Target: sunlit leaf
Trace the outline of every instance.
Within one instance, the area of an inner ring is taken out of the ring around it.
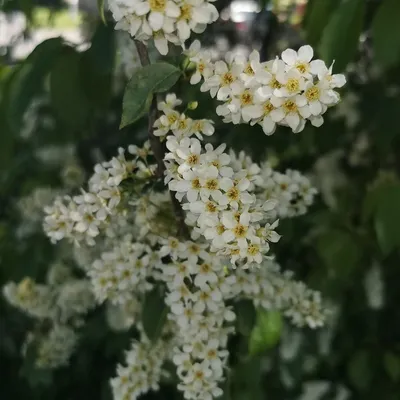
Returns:
[[[280,313],[276,311],[268,311],[259,309],[257,313],[257,319],[256,324],[253,329],[250,336],[249,343],[249,354],[254,355],[259,354],[275,346],[279,341],[282,329],[282,318]]]

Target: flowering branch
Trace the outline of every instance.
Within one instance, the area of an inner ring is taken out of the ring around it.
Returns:
[[[166,167],[164,163],[165,149],[159,138],[154,135],[154,124],[157,118],[157,104],[158,102],[157,95],[155,95],[150,106],[148,130],[150,145],[156,159],[157,165],[157,176],[163,178]],[[189,238],[190,236],[188,228],[185,222],[185,216],[180,204],[171,191],[170,196],[174,212],[178,226],[178,236]],[[136,47],[140,60],[142,66],[146,66],[150,64],[150,61],[146,45],[136,39],[135,42]]]

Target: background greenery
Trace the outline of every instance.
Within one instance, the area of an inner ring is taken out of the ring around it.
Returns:
[[[267,138],[260,129],[217,123],[217,139],[236,149],[245,149],[256,160],[263,160],[267,156],[283,169],[288,167],[312,174],[320,190],[318,201],[306,216],[283,222],[279,230],[283,237],[277,248],[277,258],[284,268],[292,269],[313,288],[320,289],[336,312],[327,328],[317,332],[299,331],[281,324],[279,316],[271,314],[262,322],[262,352],[256,356],[244,357],[248,343],[234,338],[231,345],[235,355],[231,360],[234,367],[230,380],[233,385],[225,399],[298,399],[304,392],[303,400],[324,399],[340,399],[344,389],[350,399],[398,399],[400,395],[400,70],[400,0],[310,0],[305,9],[292,7],[282,13],[275,2],[268,13],[272,26],[257,39],[270,59],[284,47],[310,43],[316,50],[317,56],[330,63],[335,58],[334,72],[346,71],[348,79],[341,105],[327,117],[324,125],[317,129],[309,126],[297,136],[284,129]],[[58,39],[51,39],[42,43],[22,62],[13,62],[4,51],[0,63],[0,284],[28,276],[41,280],[54,256],[54,249],[43,234],[37,233],[20,240],[16,232],[21,219],[15,204],[20,197],[28,194],[37,186],[57,186],[61,184],[58,170],[42,165],[36,151],[46,146],[74,143],[79,162],[89,173],[96,158],[96,149],[100,149],[106,157],[112,155],[118,146],[143,142],[147,122],[143,119],[119,131],[123,87],[116,91],[113,87],[113,70],[117,56],[115,34],[110,23],[106,26],[92,17],[85,16],[77,21],[84,24],[92,45],[82,53]],[[35,371],[20,354],[22,341],[32,322],[0,298],[0,396],[4,399],[110,399],[108,382],[129,343],[130,332],[117,334],[108,329],[102,308],[92,313],[83,329],[81,342],[68,367],[53,371]],[[5,12],[22,9],[30,20],[29,30],[48,24],[48,10],[57,10],[51,24],[69,25],[68,18],[59,11],[60,3],[24,0],[10,0],[3,3]],[[176,89],[185,100],[199,100],[198,116],[215,118],[213,106],[206,95],[199,94],[198,89],[179,82]],[[29,139],[21,137],[26,112],[34,100],[46,93],[50,93],[50,101],[39,108],[39,122]],[[143,396],[148,399],[179,399],[173,388],[166,382],[159,393]],[[242,332],[250,336],[254,322],[247,311],[241,313],[238,323]],[[305,391],[309,382],[326,382],[326,390],[315,398]],[[216,25],[204,40],[210,43],[218,29]],[[49,126],[40,122],[49,117],[55,122]],[[178,61],[173,53],[168,61]]]

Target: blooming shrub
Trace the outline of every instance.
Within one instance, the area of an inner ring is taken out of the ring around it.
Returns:
[[[269,311],[279,311],[298,327],[317,328],[323,326],[328,312],[322,302],[320,294],[296,279],[293,272],[282,269],[274,258],[274,245],[280,240],[279,221],[305,214],[313,203],[317,190],[302,172],[291,169],[280,171],[274,169],[268,159],[256,164],[249,155],[228,149],[225,143],[214,145],[208,141],[218,133],[215,120],[191,118],[191,114],[198,106],[197,102],[184,103],[171,89],[183,75],[190,76],[189,81],[220,102],[215,111],[224,123],[256,125],[260,125],[266,135],[272,135],[278,126],[289,127],[296,135],[303,130],[307,121],[317,128],[324,122],[323,115],[341,99],[336,89],[345,85],[345,76],[336,74],[321,60],[313,60],[313,48],[304,45],[297,51],[287,49],[275,60],[261,62],[258,52],[254,51],[246,58],[228,53],[223,61],[211,62],[211,55],[196,41],[186,48],[192,32],[200,33],[219,16],[214,6],[208,1],[119,1],[110,1],[110,9],[117,23],[115,28],[130,32],[143,68],[131,69],[133,75],[125,91],[121,126],[128,126],[147,113],[149,118],[148,135],[142,146],[133,145],[118,149],[118,155],[94,165],[94,172],[78,193],[73,185],[49,196],[52,201],[44,207],[43,230],[53,244],[66,243],[71,253],[69,259],[82,270],[74,276],[64,266],[57,264],[49,270],[46,285],[28,279],[6,285],[3,292],[10,303],[35,318],[50,325],[45,335],[27,337],[27,347],[31,342],[37,345],[37,368],[53,368],[66,365],[79,339],[76,332],[95,305],[107,304],[109,325],[116,330],[134,327],[137,334],[111,382],[114,399],[134,399],[151,390],[157,390],[166,371],[164,366],[173,363],[178,379],[177,388],[186,399],[212,399],[223,395],[229,367],[229,341],[238,331],[236,322],[241,304],[250,304],[259,319]],[[167,54],[169,43],[183,47],[182,69],[164,62],[151,64],[146,46],[152,38],[161,55]]]

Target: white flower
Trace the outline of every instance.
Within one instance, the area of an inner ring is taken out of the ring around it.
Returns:
[[[295,68],[304,78],[309,79],[313,76],[311,74],[312,70],[310,64],[310,62],[314,56],[314,52],[311,46],[305,45],[306,46],[301,46],[297,52],[291,49],[288,49],[282,52],[281,56],[282,60],[286,63],[288,67]]]
[[[166,95],[165,101],[160,101],[157,105],[158,110],[164,112],[173,110],[178,106],[182,104],[182,100],[178,99],[175,93],[170,93]]]
[[[342,74],[332,74],[333,67],[334,63],[328,69],[325,63],[321,60],[315,60],[310,63],[312,73],[317,76],[321,83],[323,87],[332,89],[339,88],[343,87],[346,82],[346,77]]]
[[[249,229],[250,220],[250,216],[248,212],[239,212],[237,216],[232,212],[225,211],[222,215],[222,222],[226,230],[223,234],[223,238],[227,244],[235,240],[238,243],[239,247],[247,247],[247,238],[250,238],[251,233],[251,229]]]
[[[303,96],[295,96],[290,98],[284,99],[275,98],[271,99],[275,109],[271,111],[270,116],[273,121],[283,123],[290,127],[294,132],[299,132],[304,128],[305,118],[308,118],[311,114],[309,107],[307,105],[307,99]]]
[[[198,173],[191,170],[185,171],[182,175],[183,180],[172,180],[169,184],[170,190],[180,193],[186,194],[186,196],[189,202],[193,202],[197,200],[199,196],[200,190],[202,189],[201,180],[201,174]]]
[[[247,178],[237,179],[237,181],[225,177],[221,179],[220,184],[225,193],[218,200],[219,204],[225,205],[229,204],[233,209],[238,209],[240,203],[248,204],[253,202],[253,197],[246,191],[250,186],[250,182]]]

